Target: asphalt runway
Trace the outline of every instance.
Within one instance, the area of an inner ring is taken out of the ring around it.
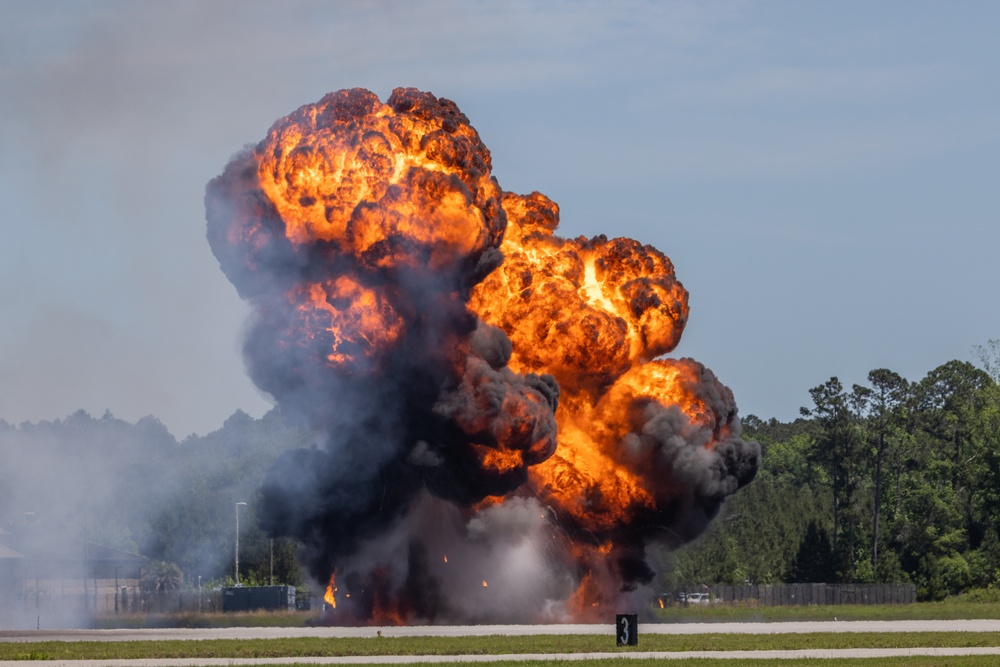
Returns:
[[[387,637],[439,636],[451,637],[503,635],[567,635],[574,634],[615,636],[614,624],[507,625],[401,626],[261,628],[243,627],[200,629],[182,628],[91,630],[0,630],[0,642],[74,641],[141,641],[145,640],[272,639],[307,637],[328,638],[373,637],[379,635]],[[639,633],[675,635],[716,633],[735,634],[832,633],[868,632],[884,633],[899,632],[1000,632],[1000,620],[911,620],[907,621],[841,621],[733,623],[639,623]]]
[[[216,667],[295,664],[337,665],[352,664],[417,664],[484,663],[502,661],[635,659],[680,660],[695,658],[733,659],[769,659],[880,658],[916,656],[947,656],[1000,655],[1000,647],[961,647],[953,648],[771,650],[758,651],[624,652],[553,654],[406,656],[368,656],[269,658],[205,658],[114,660],[35,660],[0,661],[0,667]],[[14,642],[65,641],[127,641],[231,639],[239,640],[306,637],[370,637],[441,636],[606,634],[613,642],[615,625],[514,625],[374,627],[260,628],[0,631],[0,641]],[[701,633],[758,634],[829,632],[1000,632],[1000,620],[950,620],[946,621],[875,621],[841,622],[639,624],[639,634],[697,634]]]
[[[882,659],[890,657],[1000,655],[1000,648],[955,648],[941,649],[929,648],[925,649],[859,649],[825,650],[690,652],[652,652],[486,655],[426,656],[315,657],[240,659],[224,658],[114,660],[92,660],[0,661],[1,667],[230,667],[299,664],[331,665],[360,664],[390,665],[409,664],[486,663],[501,661],[552,660],[576,661],[612,659],[681,660],[700,658],[745,660],[750,659],[790,659],[861,658]]]

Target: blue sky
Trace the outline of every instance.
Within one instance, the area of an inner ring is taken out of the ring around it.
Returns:
[[[992,2],[403,2],[0,2],[0,202],[4,242],[0,246],[0,419],[13,423],[61,418],[79,409],[133,421],[154,414],[178,437],[215,430],[236,408],[260,416],[271,404],[247,379],[238,348],[247,310],[219,269],[205,239],[204,186],[242,146],[259,141],[275,119],[342,87],[366,87],[385,99],[395,86],[414,86],[456,101],[492,151],[495,177],[506,191],[542,191],[562,206],[561,235],[630,236],[666,252],[690,294],[690,322],[676,354],[701,360],[734,390],[741,413],[790,420],[809,402],[808,389],[836,374],[848,385],[885,366],[915,381],[948,359],[976,360],[972,347],[1000,337],[1000,178],[1000,3]]]

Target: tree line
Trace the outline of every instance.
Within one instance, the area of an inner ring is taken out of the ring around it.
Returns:
[[[145,417],[133,425],[108,413],[96,418],[81,410],[63,419],[13,425],[0,421],[0,530],[0,545],[4,534],[35,533],[64,559],[82,554],[85,541],[149,557],[143,574],[151,591],[184,587],[230,585],[235,582],[236,512],[240,512],[239,577],[242,584],[304,584],[296,559],[297,544],[288,539],[271,540],[258,528],[255,513],[260,483],[274,460],[284,450],[312,445],[312,434],[288,423],[276,409],[257,420],[238,410],[216,432],[177,441],[155,417]]]
[[[750,415],[743,419],[744,437],[761,442],[763,456],[758,478],[728,501],[702,537],[681,549],[656,554],[659,587],[666,591],[693,584],[792,583],[915,583],[919,599],[936,599],[970,589],[1000,584],[1000,340],[978,349],[980,364],[951,360],[913,382],[888,369],[874,369],[863,383],[847,387],[835,376],[809,390],[799,418],[786,423]],[[5,464],[0,471],[0,526],[29,522],[66,536],[62,544],[85,540],[149,556],[160,587],[233,582],[236,512],[240,512],[240,581],[245,584],[306,584],[295,559],[297,545],[289,539],[271,540],[256,526],[255,512],[260,482],[276,457],[288,449],[311,446],[316,435],[288,423],[277,408],[258,420],[238,411],[215,432],[178,441],[152,416],[131,425],[107,413],[98,419],[80,411],[64,419],[14,426],[0,420],[0,448]]]
[[[913,383],[887,368],[871,370],[864,383],[847,387],[835,376],[809,390],[810,404],[801,408],[801,417],[787,424],[750,415],[743,420],[744,437],[761,442],[762,466],[755,481],[729,501],[706,535],[681,550],[661,555],[661,587],[698,583],[914,583],[920,600],[933,600],[974,588],[989,588],[1000,583],[1000,340],[977,349],[981,364],[952,360],[934,369]]]

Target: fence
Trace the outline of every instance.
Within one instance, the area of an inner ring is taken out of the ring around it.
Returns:
[[[805,583],[800,584],[745,585],[737,586],[687,586],[678,591],[672,600],[683,604],[685,595],[691,593],[708,593],[711,600],[726,603],[752,602],[764,606],[825,605],[860,604],[864,605],[887,604],[910,604],[916,602],[916,588],[914,584],[841,584]]]
[[[73,589],[38,586],[26,587],[20,601],[25,611],[37,611],[75,610],[102,614],[113,613],[155,613],[209,611],[222,610],[221,592],[216,590],[151,592],[143,591],[138,586],[106,586],[84,592],[78,588]]]
[[[230,587],[222,589],[222,605],[223,611],[232,612],[262,610],[286,610],[296,608],[296,586],[254,586],[252,587]]]
[[[242,589],[207,589],[203,590],[145,591],[135,586],[107,586],[84,593],[78,588],[73,590],[33,587],[26,587],[20,601],[22,609],[26,611],[61,611],[73,610],[99,614],[138,613],[175,613],[241,611],[264,608],[271,609],[296,609],[302,600],[305,609],[309,608],[309,593],[304,590],[297,593],[295,587],[286,586],[262,587],[249,587]],[[246,594],[246,604],[238,608],[228,604],[225,595],[227,591],[235,591]]]

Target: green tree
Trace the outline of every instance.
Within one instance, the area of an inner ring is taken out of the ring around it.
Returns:
[[[971,431],[972,437],[980,442],[983,454],[983,460],[975,496],[979,514],[984,524],[983,538],[975,548],[975,554],[970,557],[973,585],[984,586],[1000,583],[1000,488],[1000,385],[995,383],[979,392],[979,406]]]
[[[797,583],[830,582],[835,580],[837,575],[837,561],[827,532],[816,520],[810,521],[797,551],[791,570],[789,581]]]
[[[949,465],[941,471],[947,473],[946,483],[950,484],[964,524],[964,528],[972,546],[976,548],[983,535],[984,520],[978,511],[976,493],[986,465],[986,453],[983,441],[976,437],[976,425],[984,406],[985,389],[994,384],[988,374],[969,363],[953,360],[933,369],[916,387],[918,427]]]
[[[979,358],[984,371],[992,378],[995,383],[1000,383],[1000,339],[990,339],[985,346],[978,345],[973,348]]]
[[[991,522],[989,506],[992,452],[982,426],[990,388],[994,383],[986,373],[965,362],[951,361],[936,368],[914,386],[906,426],[909,444],[903,456],[895,498],[897,514],[894,521],[892,542],[899,555],[900,566],[916,582],[920,599],[936,599],[959,592],[984,577],[990,541],[986,539]]]
[[[820,428],[815,444],[813,457],[827,468],[830,477],[833,505],[833,527],[832,546],[837,558],[839,579],[845,581],[853,581],[855,572],[856,546],[860,538],[861,514],[856,501],[862,475],[863,444],[856,407],[865,398],[857,393],[851,395],[847,394],[838,378],[833,377],[825,383],[809,390],[815,406],[811,409],[801,408],[802,415],[814,417]]]
[[[878,572],[879,537],[883,491],[883,472],[887,452],[905,417],[903,408],[909,395],[909,383],[897,373],[884,368],[870,371],[867,378],[872,388],[854,386],[855,402],[859,407],[865,420],[866,429],[874,456],[873,502],[872,531],[870,547],[872,573]]]
[[[180,589],[183,583],[183,574],[181,570],[176,564],[163,561],[153,561],[143,567],[141,582],[142,588],[148,592],[166,592]]]

